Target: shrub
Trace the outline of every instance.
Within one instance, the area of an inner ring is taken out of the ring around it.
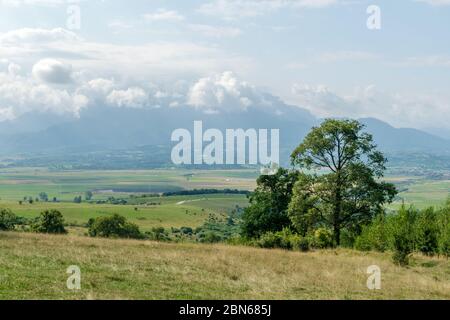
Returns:
[[[311,246],[311,242],[309,238],[307,237],[303,237],[299,235],[294,235],[291,237],[291,241],[293,249],[299,251],[305,252],[309,251]]]
[[[438,248],[439,254],[443,255],[447,257],[450,257],[450,198],[447,205],[447,207],[440,211],[438,221],[440,232],[438,239]]]
[[[0,231],[7,231],[14,230],[17,223],[17,218],[16,216],[11,210],[7,209],[0,209]]]
[[[422,211],[419,221],[418,230],[418,249],[423,253],[430,256],[435,255],[439,250],[439,245],[438,241],[439,237],[439,229],[437,221],[438,216],[433,208],[429,208],[429,209]]]
[[[40,217],[37,218],[31,227],[32,231],[40,233],[59,234],[66,234],[67,232],[64,226],[64,220],[63,216],[60,211],[56,210],[45,210],[47,211],[41,212]]]
[[[286,228],[281,231],[277,232],[268,232],[261,236],[257,242],[257,245],[262,248],[273,248],[286,249],[288,250],[304,248],[306,243],[302,243],[302,238],[300,235],[292,233],[290,229]],[[309,248],[309,241],[308,243],[308,250]]]
[[[163,227],[153,227],[151,231],[146,233],[149,239],[155,241],[166,241],[170,240],[169,236],[168,235]]]
[[[181,227],[180,230],[181,233],[188,235],[192,235],[193,233],[193,229],[189,227]]]
[[[222,241],[222,237],[215,232],[211,231],[206,231],[208,232],[203,233],[201,238],[199,240],[200,242],[205,243],[217,243]]]
[[[382,252],[386,251],[389,247],[389,235],[388,224],[383,214],[374,220],[370,225],[363,227],[361,234],[357,237],[354,245],[355,249],[363,251],[369,251],[374,250]]]
[[[393,261],[397,264],[404,266],[409,265],[409,258],[412,252],[414,251],[416,242],[416,228],[417,212],[412,208],[407,209],[403,206],[399,211],[397,216],[394,217],[393,224],[393,250],[394,248]]]
[[[281,239],[276,233],[272,232],[267,232],[260,237],[257,243],[259,247],[264,248],[281,248]]]
[[[317,248],[322,249],[333,247],[333,233],[331,230],[324,228],[319,228],[314,231],[313,245]]]
[[[139,229],[137,225],[127,221],[126,218],[117,214],[112,215],[114,216],[104,217],[100,217],[95,219],[91,219],[88,224],[88,232],[91,237],[121,238],[141,239],[143,236]]]

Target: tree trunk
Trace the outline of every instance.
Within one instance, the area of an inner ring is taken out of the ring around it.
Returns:
[[[333,217],[333,221],[334,235],[335,245],[338,246],[340,245],[340,226],[341,212],[342,204],[341,183],[340,174],[338,171],[337,176],[336,188],[335,201],[334,212]]]

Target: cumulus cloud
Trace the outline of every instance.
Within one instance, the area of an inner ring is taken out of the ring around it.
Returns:
[[[35,78],[43,82],[51,83],[56,84],[64,84],[72,82],[72,69],[71,65],[62,62],[54,59],[43,59],[38,62],[33,66],[32,73]]]
[[[201,108],[207,112],[218,112],[222,110],[239,108],[244,109],[250,105],[251,105],[251,100],[247,97],[242,95],[243,92],[253,90],[247,83],[238,81],[232,72],[225,72],[217,76],[201,78],[191,88],[188,95],[188,104],[197,108]]]
[[[253,66],[255,62],[240,56],[226,53],[216,47],[182,40],[170,42],[166,41],[151,42],[137,45],[115,44],[100,42],[89,42],[64,29],[56,29],[23,29],[15,30],[5,33],[0,33],[0,55],[5,59],[12,59],[25,62],[35,61],[36,57],[43,58],[50,57],[68,62],[76,69],[88,71],[97,76],[118,76],[126,74],[130,77],[141,78],[145,77],[172,76],[177,78],[181,75],[197,76],[219,72],[225,69],[240,70],[247,70]],[[223,33],[235,32],[227,29]]]
[[[78,117],[80,111],[88,105],[89,101],[88,97],[77,92],[54,88],[44,83],[39,83],[29,77],[22,77],[16,74],[2,72],[0,75],[0,107],[2,111],[0,111],[2,120],[12,119],[28,112],[38,111],[41,112],[51,112],[59,114],[71,114]]]
[[[333,116],[358,118],[363,117],[374,117],[395,125],[403,127],[418,127],[422,128],[431,127],[448,127],[448,119],[441,116],[447,114],[450,109],[450,97],[442,94],[395,93],[391,93],[379,90],[374,86],[369,86],[360,88],[356,88],[354,92],[348,95],[339,94],[334,92],[327,87],[323,85],[312,86],[307,84],[293,84],[292,91],[295,97],[294,102],[300,106],[309,110],[314,114],[321,117],[329,117]]]
[[[137,87],[132,87],[134,88],[129,88],[125,90],[114,90],[108,95],[107,99],[108,103],[114,106],[120,107],[137,108],[141,108],[148,105],[148,101],[149,102],[147,93],[141,88]]]

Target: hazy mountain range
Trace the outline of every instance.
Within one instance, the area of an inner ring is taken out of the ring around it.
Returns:
[[[279,102],[271,108],[255,106],[239,111],[234,110],[209,114],[191,107],[129,108],[93,107],[82,111],[79,118],[45,113],[29,113],[17,119],[0,123],[0,152],[3,156],[8,155],[40,152],[47,154],[76,151],[81,153],[94,150],[129,149],[146,146],[161,146],[170,147],[176,144],[170,140],[172,131],[178,128],[186,128],[192,132],[194,120],[203,120],[204,129],[215,128],[225,131],[225,129],[254,128],[280,129],[280,143],[282,160],[286,161],[290,152],[301,140],[313,126],[319,124],[320,120],[304,109]],[[360,119],[366,126],[366,130],[373,134],[376,142],[382,150],[389,152],[401,152],[450,153],[450,141],[420,130],[404,128],[395,128],[384,122],[372,118]],[[169,163],[169,153],[167,157]]]

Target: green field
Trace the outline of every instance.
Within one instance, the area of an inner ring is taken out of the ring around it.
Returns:
[[[210,214],[218,215],[229,212],[237,206],[244,208],[248,203],[246,196],[227,194],[164,197],[156,196],[133,202],[130,196],[174,191],[198,189],[228,189],[251,190],[255,187],[255,182],[258,172],[250,169],[242,170],[145,170],[133,171],[129,170],[109,171],[54,171],[43,168],[11,168],[0,171],[0,207],[9,208],[18,215],[27,218],[35,217],[44,209],[57,209],[62,212],[67,223],[73,225],[81,225],[86,223],[88,219],[106,215],[121,214],[140,226],[144,231],[161,226],[165,228],[196,227],[202,224]],[[421,177],[389,176],[385,179],[397,184],[400,190],[404,189],[396,203],[392,204],[389,208],[398,208],[402,203],[413,204],[419,208],[442,205],[450,192],[450,180],[431,180]],[[33,202],[33,204],[23,201],[24,197],[37,198],[40,192],[47,192],[50,201],[55,197],[58,202]],[[127,199],[128,205],[96,204],[97,200],[105,200],[110,197]],[[93,202],[73,203],[74,196],[83,196],[87,190],[94,192]],[[155,202],[158,205],[147,205]]]
[[[52,171],[45,168],[19,168],[17,169],[4,169],[0,171],[0,198],[7,200],[19,200],[26,196],[36,196],[43,191],[47,193],[50,199],[56,197],[60,200],[72,200],[77,195],[83,195],[86,190],[94,191],[96,199],[105,199],[109,196],[124,196],[134,193],[140,194],[147,193],[157,193],[183,190],[188,189],[223,189],[227,188],[231,189],[250,190],[255,187],[255,179],[259,173],[255,170],[184,170],[180,169],[168,170],[127,170],[109,171],[105,170],[95,171]]]

